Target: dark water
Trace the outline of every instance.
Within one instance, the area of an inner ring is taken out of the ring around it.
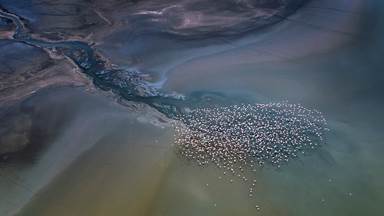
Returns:
[[[57,42],[40,39],[33,36],[21,18],[14,14],[3,9],[0,14],[9,21],[12,21],[16,28],[13,38],[16,41],[25,43],[33,46],[50,50],[54,53],[60,54],[70,58],[83,72],[91,77],[95,85],[101,89],[107,91],[112,91],[126,100],[142,102],[146,103],[156,108],[171,117],[178,113],[179,108],[204,105],[204,95],[198,93],[190,95],[186,101],[180,101],[182,96],[177,96],[163,92],[157,88],[153,88],[149,83],[145,81],[140,71],[109,66],[99,53],[97,54],[91,44],[79,41],[61,41]],[[212,13],[222,13],[222,10],[231,11],[231,14],[225,14],[213,24],[205,27],[194,26],[190,28],[173,29],[172,24],[172,19],[167,23],[146,23],[148,18],[150,20],[151,16],[137,17],[143,26],[153,26],[154,29],[149,32],[142,32],[143,36],[150,35],[173,38],[177,41],[190,40],[199,38],[200,43],[205,40],[208,46],[210,38],[219,37],[219,40],[224,39],[224,35],[235,36],[241,35],[241,33],[249,31],[273,24],[280,21],[303,5],[305,1],[301,0],[291,0],[286,2],[272,1],[268,3],[255,1],[245,5],[240,4],[236,4],[232,1],[222,1],[214,11],[205,11],[205,7],[209,6],[208,2],[201,1],[197,1],[192,4],[185,3],[184,13],[191,11],[197,11],[208,16]],[[271,17],[263,16],[252,19],[243,14],[256,10],[257,13],[258,8],[264,8],[276,10]],[[228,26],[225,25],[225,16],[233,17],[240,16],[240,20]],[[171,25],[167,31],[163,31],[164,26],[155,27],[160,24],[165,25]],[[11,6],[10,8],[16,11],[19,3],[16,1],[16,10]],[[146,11],[142,12],[138,10],[138,13],[148,13]],[[7,6],[7,1],[3,3]],[[201,22],[205,22],[204,18]]]
[[[228,178],[218,179],[222,172],[211,167],[201,169],[184,163],[174,156],[169,148],[172,141],[172,128],[160,127],[152,122],[159,114],[153,110],[132,112],[114,104],[109,99],[69,89],[43,92],[34,101],[34,106],[50,107],[56,104],[58,112],[68,109],[65,123],[59,134],[53,134],[54,140],[37,159],[34,166],[25,168],[10,166],[2,170],[1,191],[9,196],[2,196],[1,209],[3,213],[19,211],[19,215],[230,215],[349,215],[381,215],[384,210],[380,203],[384,203],[383,140],[383,66],[381,58],[384,54],[383,31],[384,22],[382,2],[377,0],[365,1],[313,1],[288,20],[260,34],[250,34],[227,43],[218,43],[210,47],[193,46],[196,42],[186,42],[180,46],[181,40],[156,39],[157,46],[147,47],[145,43],[154,37],[136,38],[134,48],[129,48],[132,41],[126,37],[116,37],[116,41],[97,46],[107,56],[114,57],[122,54],[111,48],[115,42],[121,44],[127,58],[139,54],[149,66],[141,68],[163,75],[165,79],[161,86],[168,92],[175,92],[187,96],[186,100],[166,96],[150,88],[142,94],[137,94],[136,87],[149,83],[130,79],[138,74],[134,72],[126,79],[121,79],[120,68],[107,68],[90,47],[82,42],[61,42],[49,43],[29,39],[31,43],[63,52],[79,65],[95,82],[101,89],[112,89],[124,98],[124,90],[128,99],[147,102],[145,98],[150,98],[148,104],[169,115],[173,106],[188,107],[215,103],[264,102],[288,100],[321,110],[327,119],[331,130],[327,137],[327,145],[318,153],[300,159],[279,170],[266,167],[254,175],[258,181],[254,198],[249,199],[246,185],[239,182],[230,183]],[[61,108],[56,96],[69,104],[67,108]],[[116,83],[114,78],[131,81],[127,83]],[[106,76],[102,70],[113,70],[108,72],[117,76]],[[171,44],[175,49],[164,49]],[[169,109],[158,108],[171,105]]]

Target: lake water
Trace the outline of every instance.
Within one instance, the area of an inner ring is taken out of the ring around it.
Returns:
[[[1,196],[0,213],[5,215],[17,212],[17,215],[35,216],[66,215],[76,216],[93,215],[171,216],[214,215],[312,216],[329,215],[347,216],[360,215],[381,216],[384,211],[384,161],[382,155],[384,151],[383,116],[384,68],[381,58],[384,54],[384,3],[378,0],[357,1],[314,1],[293,17],[262,33],[253,34],[213,48],[191,48],[187,46],[182,49],[180,58],[175,60],[176,51],[170,50],[155,58],[153,52],[160,53],[161,48],[142,54],[149,64],[146,69],[162,77],[161,85],[164,89],[187,95],[204,94],[209,104],[209,98],[233,101],[266,102],[286,100],[322,111],[329,123],[330,131],[327,135],[327,143],[320,151],[292,162],[280,169],[265,167],[254,174],[257,181],[254,197],[248,197],[248,186],[238,181],[230,182],[231,176],[223,176],[222,171],[212,167],[202,168],[191,165],[175,156],[172,148],[173,130],[167,123],[160,120],[157,111],[147,108],[133,110],[115,103],[113,99],[97,94],[86,93],[80,89],[61,88],[42,91],[29,100],[28,106],[34,107],[43,115],[65,115],[59,121],[61,126],[60,131],[53,134],[49,145],[34,158],[32,165],[17,163],[2,167],[0,185]],[[115,54],[106,46],[99,48],[109,55]]]

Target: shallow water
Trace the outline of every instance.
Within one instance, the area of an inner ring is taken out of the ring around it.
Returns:
[[[304,157],[279,169],[265,167],[254,174],[257,181],[255,196],[249,199],[246,185],[238,181],[230,183],[231,176],[224,176],[222,171],[209,167],[204,169],[189,164],[175,156],[171,147],[173,133],[171,127],[160,127],[150,123],[154,113],[143,117],[141,112],[133,112],[113,103],[112,99],[85,93],[80,90],[64,89],[40,93],[31,105],[50,107],[56,104],[58,110],[69,109],[64,126],[31,166],[17,165],[3,168],[0,191],[11,196],[3,196],[0,208],[4,214],[17,211],[21,207],[17,215],[158,215],[266,215],[270,216],[303,215],[381,215],[384,209],[380,203],[384,203],[383,139],[383,103],[382,98],[383,65],[380,57],[384,54],[384,44],[381,39],[384,33],[383,2],[371,0],[362,2],[326,1],[329,7],[337,7],[331,12],[315,14],[308,11],[295,17],[300,20],[307,17],[342,16],[341,21],[328,28],[293,22],[282,23],[267,35],[251,35],[228,44],[202,49],[184,47],[186,58],[174,60],[173,50],[162,57],[154,58],[153,54],[143,55],[146,60],[156,66],[145,68],[164,75],[166,79],[163,84],[166,89],[187,95],[203,95],[206,100],[200,103],[210,104],[211,98],[228,104],[239,101],[264,102],[287,100],[321,110],[327,119],[331,130],[327,136],[327,143],[321,151]],[[56,97],[69,104],[67,108],[61,107]],[[314,1],[312,7],[316,8],[320,1]],[[313,24],[318,19],[306,19]],[[201,50],[208,52],[201,57]],[[155,63],[161,60],[162,64]]]
[[[19,115],[26,113],[23,115],[32,116],[27,112],[32,112],[35,117],[32,121],[32,130],[37,131],[35,134],[36,139],[31,138],[31,148],[20,156],[16,157],[10,156],[0,163],[1,172],[0,185],[0,189],[2,193],[0,205],[2,215],[12,214],[28,202],[33,197],[35,193],[41,189],[60,173],[74,160],[85,151],[90,148],[103,137],[104,132],[109,133],[121,122],[128,120],[133,115],[119,109],[110,109],[114,106],[112,102],[105,99],[100,99],[90,94],[84,93],[78,89],[65,89],[46,89],[25,101],[20,106]]]

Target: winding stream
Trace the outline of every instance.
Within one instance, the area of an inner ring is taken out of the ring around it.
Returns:
[[[122,69],[118,67],[109,66],[107,62],[99,55],[94,50],[91,45],[81,41],[49,41],[32,37],[19,17],[3,10],[0,10],[0,16],[10,20],[15,24],[16,28],[13,36],[13,40],[47,50],[69,58],[84,73],[91,77],[95,85],[100,89],[108,91],[110,90],[123,98],[127,100],[145,103],[155,108],[170,117],[174,116],[176,113],[176,108],[180,106],[182,101],[181,97],[165,94],[150,86],[143,78],[139,71]]]
[[[106,59],[93,48],[91,44],[81,41],[70,40],[64,41],[52,41],[34,37],[18,15],[11,13],[0,7],[0,17],[10,20],[16,27],[12,39],[19,42],[43,49],[51,53],[69,58],[81,71],[89,76],[97,87],[103,90],[112,92],[126,100],[140,102],[150,105],[172,119],[187,107],[192,108],[201,106],[208,99],[210,104],[229,103],[225,100],[228,96],[211,92],[196,92],[187,96],[179,94],[164,92],[148,82],[140,71],[132,69],[125,69],[118,66],[110,65]],[[168,33],[178,37],[186,37],[192,39],[197,39],[201,37],[216,36],[232,36],[265,26],[271,25],[282,20],[287,16],[293,13],[307,1],[301,0],[290,1],[275,3],[281,6],[273,14],[264,16],[258,16],[251,18],[243,16],[244,11],[239,15],[242,19],[241,23],[228,26],[222,25],[220,31],[213,27],[206,29],[202,27],[179,29],[170,28]],[[257,7],[258,1],[256,5],[246,9],[257,12]],[[236,103],[243,102],[235,98],[230,99]],[[204,2],[198,2],[198,4],[204,4]],[[244,20],[250,19],[248,22]]]
[[[265,41],[235,47],[241,43],[234,42],[235,48],[228,52],[221,52],[201,57],[201,49],[194,50],[195,59],[179,64],[166,75],[169,79],[162,89],[153,87],[143,74],[148,70],[123,69],[124,61],[113,67],[98,51],[104,52],[104,48],[113,49],[113,45],[121,43],[125,51],[132,41],[125,38],[114,42],[110,37],[104,47],[81,41],[50,41],[36,37],[23,25],[23,13],[0,11],[0,17],[13,22],[16,28],[11,40],[43,49],[49,53],[64,57],[73,63],[102,90],[111,91],[123,99],[145,103],[173,119],[187,108],[201,107],[205,105],[230,103],[239,104],[247,99],[264,102],[283,99],[299,102],[308,107],[315,107],[325,113],[331,130],[320,152],[294,160],[281,170],[265,168],[251,175],[257,180],[254,199],[248,198],[247,189],[237,178],[230,184],[231,175],[224,176],[222,170],[211,167],[200,169],[185,164],[167,153],[167,146],[172,142],[173,132],[166,128],[157,127],[137,119],[134,112],[128,112],[121,107],[107,107],[108,98],[90,96],[75,89],[56,91],[47,90],[33,96],[36,106],[43,106],[41,113],[52,111],[61,115],[65,113],[74,119],[39,158],[31,168],[6,167],[1,174],[6,177],[0,184],[2,193],[11,195],[3,197],[0,212],[17,212],[21,215],[145,215],[151,216],[168,215],[311,215],[315,216],[330,215],[381,215],[383,210],[380,204],[384,201],[382,160],[383,144],[382,59],[384,48],[382,41],[383,31],[383,4],[381,0],[359,1],[328,1],[313,2],[299,17],[292,17],[296,22],[283,22],[281,30],[268,35]],[[150,45],[163,41],[155,40],[152,44],[138,43],[139,48],[148,49],[142,54],[156,56],[158,63],[170,56],[157,57],[168,44],[154,48]],[[120,55],[124,58],[131,57],[123,52],[105,53],[111,60]],[[372,7],[368,11],[355,10],[356,2]],[[163,89],[179,92],[186,97],[167,94]],[[362,28],[352,17],[363,17]],[[158,12],[153,10],[150,18],[156,17]],[[231,97],[239,92],[243,97]],[[180,51],[176,49],[174,56],[178,57]],[[278,57],[273,59],[269,53]]]

